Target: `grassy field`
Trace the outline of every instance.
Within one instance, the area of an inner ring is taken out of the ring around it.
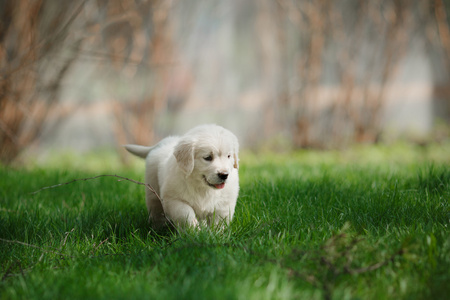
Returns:
[[[176,231],[153,232],[148,228],[143,186],[109,177],[74,183],[30,194],[42,187],[101,174],[115,174],[142,181],[144,168],[141,161],[133,161],[132,167],[124,167],[115,162],[115,156],[104,154],[84,157],[58,156],[50,162],[35,164],[31,167],[0,168],[0,299],[331,299],[448,299],[450,292],[450,144],[425,147],[416,147],[405,145],[369,147],[362,146],[339,152],[302,151],[288,154],[242,154],[241,159],[241,189],[234,221],[226,230]]]

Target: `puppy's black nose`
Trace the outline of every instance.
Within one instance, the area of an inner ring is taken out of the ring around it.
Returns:
[[[218,173],[218,177],[223,180],[226,180],[227,179],[229,174],[227,173]]]

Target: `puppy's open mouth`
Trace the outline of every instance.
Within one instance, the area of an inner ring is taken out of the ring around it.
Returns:
[[[203,175],[203,178],[207,185],[209,185],[211,187],[218,189],[223,189],[225,186],[225,182],[220,183],[216,184],[212,184],[209,182],[208,181],[206,177],[206,176]]]

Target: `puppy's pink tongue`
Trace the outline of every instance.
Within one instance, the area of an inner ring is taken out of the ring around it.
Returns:
[[[225,187],[225,183],[220,183],[222,184],[215,184],[214,186],[218,189],[223,189]]]

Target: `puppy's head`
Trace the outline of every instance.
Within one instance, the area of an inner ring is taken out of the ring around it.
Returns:
[[[236,136],[229,131],[217,125],[203,125],[193,129],[183,136],[175,148],[174,155],[181,170],[188,176],[194,177],[203,185],[211,188],[218,189],[224,188],[229,176],[233,176],[232,169],[238,168],[239,164],[238,152],[239,148]]]

